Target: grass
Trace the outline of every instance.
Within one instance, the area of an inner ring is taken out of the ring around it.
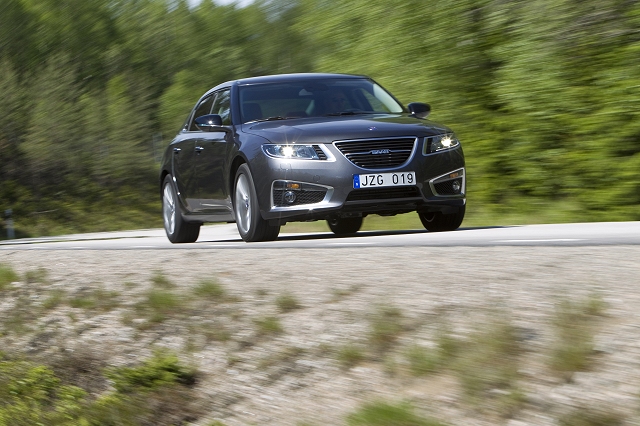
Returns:
[[[40,267],[34,270],[30,270],[25,273],[25,283],[46,283],[48,276],[48,271],[44,268]]]
[[[594,349],[595,319],[604,314],[605,304],[597,295],[591,295],[587,300],[580,302],[563,301],[556,308],[553,323],[556,335],[556,339],[551,351],[549,363],[552,370],[569,380],[573,372],[588,370],[591,366]]]
[[[366,359],[364,350],[360,347],[353,344],[347,344],[337,350],[336,354],[336,358],[341,367],[345,369],[349,369],[357,365]]]
[[[168,290],[154,288],[147,292],[144,300],[137,304],[136,307],[137,312],[147,317],[149,324],[164,322],[168,317],[178,313],[183,309],[184,305],[183,299],[174,293]]]
[[[283,328],[278,318],[276,317],[271,316],[267,317],[261,318],[254,320],[257,329],[257,333],[259,336],[274,335],[279,334],[283,332]]]
[[[608,408],[602,407],[595,408],[593,407],[582,407],[562,415],[558,420],[558,426],[622,426],[625,422],[625,418],[619,413],[615,412]]]
[[[17,274],[11,267],[6,265],[0,264],[0,291],[6,289],[11,283],[20,280]]]
[[[291,294],[287,293],[277,297],[275,303],[281,313],[285,313],[301,308],[301,306],[295,297]]]
[[[47,310],[53,309],[57,307],[63,303],[64,296],[67,295],[65,291],[61,289],[55,289],[50,292],[48,297],[44,300],[43,304],[43,308]]]
[[[370,320],[370,327],[369,340],[374,349],[378,352],[384,352],[390,349],[404,329],[402,323],[403,316],[399,308],[392,306],[384,305],[378,307],[376,311],[372,316]]]
[[[160,271],[156,271],[152,277],[151,276],[151,281],[154,287],[167,290],[172,289],[177,286],[171,281]]]
[[[119,297],[119,293],[115,291],[109,291],[102,288],[97,288],[88,292],[82,293],[74,297],[69,300],[69,306],[76,308],[88,310],[96,310],[105,312],[113,310],[120,305]],[[60,293],[57,293],[49,297],[54,297],[54,299],[46,299],[51,303],[56,302],[55,296],[61,298],[64,292]]]
[[[205,280],[200,282],[193,290],[194,295],[202,299],[215,302],[223,302],[226,296],[226,291],[221,284],[216,281],[212,280]]]
[[[408,362],[411,373],[416,376],[421,376],[435,372],[442,362],[437,349],[429,349],[418,345],[414,345],[407,350],[405,355]]]
[[[409,404],[401,403],[389,403],[382,401],[377,401],[366,404],[347,417],[347,426],[443,426],[443,424],[435,420],[417,415]]]
[[[466,399],[473,404],[484,403],[489,409],[492,405],[501,415],[510,415],[522,405],[523,399],[519,398],[517,381],[520,356],[522,351],[516,330],[509,321],[503,318],[497,318],[495,322],[476,332],[465,342],[461,343],[457,351],[458,354],[454,361],[454,371],[457,376]],[[490,395],[497,395],[499,401],[489,399]],[[515,406],[504,405],[508,402],[512,402]],[[513,396],[505,399],[504,396]],[[489,393],[496,390],[500,392]]]
[[[289,363],[294,361],[306,352],[304,348],[297,347],[293,346],[287,346],[281,350],[260,360],[258,364],[258,369],[264,369],[283,363]]]

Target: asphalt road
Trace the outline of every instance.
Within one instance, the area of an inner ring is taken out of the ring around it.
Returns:
[[[476,246],[564,246],[631,245],[640,245],[640,222],[604,222],[598,223],[554,224],[475,228],[462,228],[453,232],[432,233],[420,230],[398,231],[373,231],[361,232],[354,236],[338,237],[330,233],[288,234],[282,232],[276,242],[246,243],[239,238],[235,224],[210,225],[202,227],[198,242],[190,244],[171,244],[166,238],[163,229],[157,229],[69,235],[53,237],[0,241],[0,250],[62,250],[187,249],[241,249],[288,248],[379,247],[429,246],[435,247]]]

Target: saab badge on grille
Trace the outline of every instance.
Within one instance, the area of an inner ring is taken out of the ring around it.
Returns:
[[[390,152],[390,150],[388,149],[380,149],[378,150],[372,150],[369,152],[373,155],[385,154],[389,154]]]

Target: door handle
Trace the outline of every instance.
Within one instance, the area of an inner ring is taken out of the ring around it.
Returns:
[[[181,148],[176,148],[178,147],[174,148],[173,149],[174,154],[178,154],[181,150]]]
[[[204,150],[204,148],[200,146],[196,146],[195,149],[196,152],[199,153]]]

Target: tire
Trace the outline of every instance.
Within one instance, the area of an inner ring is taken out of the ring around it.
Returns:
[[[340,218],[336,217],[327,220],[328,225],[332,232],[337,235],[355,234],[359,231],[361,227],[364,219],[360,217]]]
[[[428,231],[433,232],[453,231],[459,228],[465,216],[466,205],[459,208],[458,212],[451,214],[444,214],[440,212],[418,212],[419,217],[423,225]]]
[[[173,180],[171,175],[167,175],[163,181],[162,196],[163,224],[166,234],[169,240],[173,243],[190,243],[194,242],[198,239],[201,223],[190,223],[184,220],[182,216],[176,191],[173,184]]]
[[[277,239],[280,229],[280,225],[271,225],[261,217],[257,196],[253,179],[249,168],[246,164],[242,164],[237,170],[235,178],[233,204],[234,202],[234,213],[239,234],[244,241],[248,242],[271,241]]]

